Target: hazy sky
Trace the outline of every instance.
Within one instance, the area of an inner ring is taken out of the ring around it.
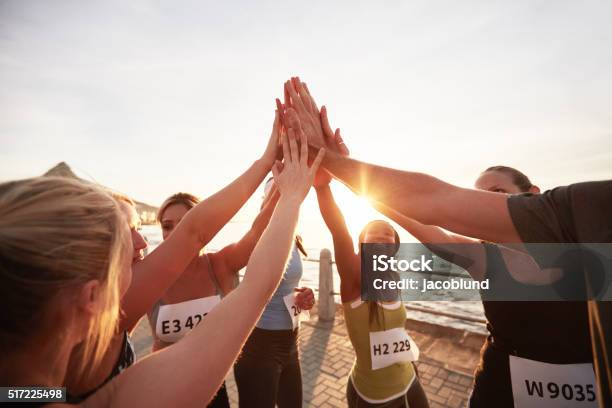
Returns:
[[[501,163],[519,168],[544,188],[585,180],[612,177],[612,1],[325,1],[292,2],[166,1],[0,1],[0,181],[39,175],[61,160],[68,162],[77,173],[156,205],[175,191],[189,191],[205,197],[229,182],[262,153],[271,128],[275,97],[282,95],[282,81],[296,74],[308,83],[318,103],[328,105],[332,125],[340,127],[354,157],[394,167],[425,172],[468,187],[483,168]],[[309,218],[316,215],[313,196],[304,212]],[[246,208],[255,209],[260,193]]]

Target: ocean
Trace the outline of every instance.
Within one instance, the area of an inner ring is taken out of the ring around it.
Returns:
[[[409,317],[419,320],[479,333],[486,333],[486,328],[482,323],[465,320],[460,317],[465,317],[469,319],[484,319],[482,303],[478,301],[421,301],[419,302],[405,302],[409,309],[408,311]],[[308,256],[303,262],[304,273],[300,285],[310,287],[318,294],[318,287],[319,265],[317,261],[322,247],[312,246],[312,241],[305,237],[304,241]],[[251,227],[249,222],[229,222],[207,246],[207,251],[214,252],[233,242],[237,241]],[[141,231],[148,241],[149,245],[148,251],[154,250],[161,241],[161,228],[157,225],[144,225]],[[339,292],[340,284],[338,274],[334,272],[334,291]],[[435,313],[450,314],[457,317],[444,316]],[[340,302],[339,295],[336,295],[336,302]],[[415,307],[420,310],[410,310],[410,307]],[[333,252],[333,248],[328,247]]]

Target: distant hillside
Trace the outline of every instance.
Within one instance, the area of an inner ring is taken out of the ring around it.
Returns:
[[[139,201],[138,201],[131,197],[136,202],[136,209],[140,217],[143,224],[153,224],[156,222],[155,217],[159,208]],[[42,175],[45,176],[51,176],[64,177],[76,179],[89,183],[90,181],[78,177],[72,170],[68,164],[64,162],[60,162]],[[111,191],[118,191],[116,190],[105,186],[101,186]]]

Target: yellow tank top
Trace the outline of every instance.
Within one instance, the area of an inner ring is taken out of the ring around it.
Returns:
[[[356,357],[350,374],[350,378],[358,394],[365,400],[372,403],[380,403],[389,401],[405,394],[416,376],[413,364],[409,362],[400,362],[378,369],[372,369],[372,360],[370,344],[370,332],[380,332],[398,328],[405,329],[406,312],[402,303],[398,301],[397,304],[379,304],[377,308],[378,318],[370,321],[369,302],[358,301],[343,303],[343,311],[349,337],[355,351]]]

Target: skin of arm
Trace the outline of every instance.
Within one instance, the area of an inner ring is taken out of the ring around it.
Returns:
[[[121,300],[121,315],[118,330],[99,367],[88,377],[74,377],[68,374],[64,382],[69,392],[75,395],[82,395],[99,386],[110,374],[117,361],[123,342],[123,332],[133,330],[140,320],[153,306],[158,299],[168,290],[199,252],[234,215],[252,194],[268,173],[277,156],[280,133],[280,121],[278,111],[275,116],[272,132],[265,151],[261,158],[253,163],[243,174],[223,189],[200,203],[188,212],[175,228],[170,237],[162,242],[155,250],[141,261],[132,265],[132,281],[126,293]],[[82,350],[76,346],[70,361],[71,367],[78,364]]]
[[[255,246],[264,230],[268,224],[280,196],[274,186],[273,191],[266,199],[262,206],[262,209],[254,221],[250,230],[238,242],[227,246],[220,251],[209,255],[214,272],[218,279],[225,293],[229,293],[233,288],[234,280],[237,274],[247,263]],[[314,304],[314,293],[311,288],[304,287],[293,289],[297,292],[296,299],[296,303],[302,310],[311,310]]]
[[[351,301],[360,296],[360,286],[361,282],[359,260],[354,250],[353,242],[347,227],[343,216],[333,197],[329,184],[316,187],[317,198],[321,214],[326,224],[332,235],[334,246],[334,251],[337,269],[341,279],[341,297],[343,302]]]
[[[119,330],[131,331],[141,318],[174,282],[199,252],[237,212],[253,193],[268,173],[276,157],[279,131],[278,113],[275,118],[272,134],[262,158],[256,161],[239,177],[226,187],[200,203],[188,212],[179,223],[169,238],[164,241],[149,255],[133,266],[133,278],[127,293],[122,300],[122,318]]]
[[[263,205],[261,210],[253,222],[250,230],[237,242],[229,245],[217,252],[208,255],[214,272],[217,277],[225,293],[229,293],[233,286],[234,279],[236,275],[247,263],[255,246],[269,222],[274,210],[280,196],[278,192],[274,191]]]
[[[365,163],[332,152],[328,152],[322,164],[333,176],[341,181],[357,194],[366,196],[370,199],[394,210],[400,214],[426,225],[436,225],[459,234],[494,242],[521,242],[512,222],[507,205],[507,196],[503,194],[462,188],[446,183],[434,177],[421,173],[403,171]]]
[[[434,253],[442,258],[454,263],[463,268],[476,280],[482,280],[484,276],[485,261],[486,262],[484,249],[479,240],[455,234],[444,230],[437,226],[425,225],[404,216],[380,203],[377,203],[373,205],[377,210],[398,224],[426,246]]]
[[[437,226],[425,225],[404,216],[381,204],[374,204],[376,209],[397,223],[439,256],[463,268],[476,280],[484,280],[487,266],[486,253],[481,241],[446,231]],[[504,262],[511,276],[517,281],[524,284],[539,285],[548,285],[561,278],[560,271],[556,269],[541,269],[529,254],[521,250],[499,245]]]
[[[230,244],[218,252],[205,255],[209,257],[213,271],[217,277],[222,290],[224,294],[228,294],[233,288],[234,278],[239,270],[246,266],[249,258],[255,246],[269,222],[274,210],[280,196],[276,190],[265,201],[260,212],[254,221],[251,230],[236,243]],[[154,342],[152,347],[152,351],[157,351],[169,345],[158,339],[155,329],[156,322],[151,320],[152,316],[150,312],[147,315],[152,335]]]
[[[315,153],[321,145],[329,148],[322,164],[324,168],[358,195],[363,195],[425,225],[436,225],[465,236],[475,237],[492,242],[513,243],[522,242],[512,222],[507,205],[507,196],[503,194],[460,188],[428,175],[421,173],[403,171],[370,164],[349,158],[334,151],[329,125],[322,122],[321,114],[307,87],[296,76],[285,83],[285,106],[284,121],[288,123],[299,123],[313,148],[311,153]]]
[[[145,406],[169,407],[182,406],[202,406],[214,396],[271,296],[277,287],[285,267],[292,246],[300,206],[314,180],[314,175],[322,160],[324,153],[323,149],[309,169],[305,135],[301,135],[303,148],[300,155],[293,132],[290,128],[288,141],[284,136],[283,145],[285,165],[281,173],[280,163],[276,163],[272,169],[281,196],[270,222],[256,246],[248,262],[246,273],[241,285],[224,298],[202,321],[193,331],[179,342],[140,361],[115,378],[85,402],[82,406],[93,407],[107,406],[120,407]]]
[[[426,234],[421,241],[426,242],[431,239],[453,242],[465,241],[477,237],[485,241],[505,243],[521,243],[520,238],[512,222],[507,205],[507,195],[485,191],[460,188],[423,173],[407,172],[361,162],[348,157],[348,150],[339,133],[339,129],[333,132],[329,123],[325,106],[319,111],[306,85],[296,77],[285,83],[285,122],[299,124],[311,144],[311,155],[317,151],[316,146],[325,146],[329,148],[322,165],[333,176],[345,184],[356,194],[367,196],[376,206],[382,206],[391,218],[403,217],[401,225],[409,231],[416,229]],[[522,247],[511,248],[501,247],[502,253],[511,273],[516,279],[525,283],[541,284],[557,276],[556,272],[533,274],[539,269],[531,257],[527,255]],[[484,251],[481,246],[465,245],[467,252],[463,258],[475,278],[484,275]],[[439,226],[458,234],[451,234],[435,226]],[[425,227],[438,228],[430,231]],[[522,268],[510,267],[521,264]]]
[[[241,285],[222,300],[190,334],[174,345],[145,358],[114,379],[83,404],[87,407],[112,406],[122,407],[139,406],[171,407],[176,406],[202,406],[214,396],[237,356],[267,302],[277,286],[285,266],[291,247],[299,210],[300,200],[286,199],[279,202],[269,226],[264,232],[260,241],[256,246],[247,266],[247,271]]]

